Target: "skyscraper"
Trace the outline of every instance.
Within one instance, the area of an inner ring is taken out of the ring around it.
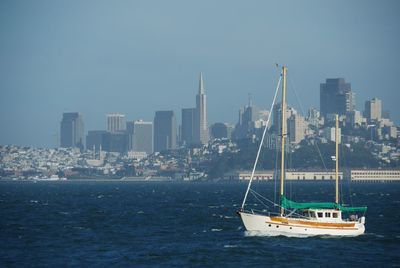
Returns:
[[[126,124],[126,130],[128,137],[128,151],[134,150],[133,149],[133,139],[134,129],[134,125],[135,121],[127,121]]]
[[[196,109],[194,108],[184,108],[183,110],[182,108],[182,113],[181,120],[182,118],[181,127],[181,141],[180,139],[181,144],[185,144],[188,145],[193,143],[194,131],[194,126],[196,114]]]
[[[83,118],[80,113],[63,113],[63,117],[61,123],[61,129],[60,146],[65,148],[70,147],[80,148],[82,151],[84,148],[84,127]]]
[[[326,79],[326,83],[320,83],[320,107],[321,115],[325,117],[329,114],[335,114],[344,115],[348,112],[354,111],[355,105],[355,94],[351,90],[351,83],[346,83],[344,78],[338,78],[334,79]]]
[[[373,100],[369,100],[365,102],[365,105],[364,116],[367,118],[368,122],[375,121],[377,121],[382,118],[382,101],[376,98],[371,99]]]
[[[164,150],[175,149],[176,147],[176,121],[175,116],[173,111],[157,111],[155,115],[154,122],[154,151],[159,152]]]
[[[249,102],[250,103],[239,110],[239,117],[238,122],[235,127],[234,136],[235,139],[242,139],[247,138],[253,135],[255,121],[259,120],[260,118],[259,108],[253,105],[250,99]]]
[[[282,114],[281,103],[276,103],[273,108],[273,120],[274,132],[278,134],[279,133],[281,133],[281,122]],[[286,108],[286,113],[285,118],[288,120],[292,115],[297,114],[297,111],[293,108],[286,104],[285,106]]]
[[[120,132],[106,132],[103,136],[103,142],[102,146],[104,150],[104,151],[113,152],[124,153],[128,151],[129,143],[128,134],[125,130]]]
[[[152,154],[153,152],[153,122],[145,122],[141,120],[137,121],[135,121],[133,127],[132,150],[136,152],[145,152],[148,154]]]
[[[308,111],[308,116],[307,120],[309,124],[317,128],[318,128],[321,123],[320,116],[320,111],[313,107],[310,107]]]
[[[202,73],[200,73],[199,84],[198,94],[196,96],[196,109],[194,129],[194,133],[193,137],[194,139],[194,143],[203,144],[209,143],[208,142],[209,138],[207,118],[206,101],[206,96],[204,92],[203,78]]]
[[[113,113],[115,114],[107,114],[107,131],[113,133],[122,131],[126,130],[125,115],[121,114],[117,114]]]
[[[100,149],[103,145],[104,141],[104,136],[107,132],[103,130],[91,130],[93,131],[88,131],[88,133],[86,137],[86,148],[89,150],[100,151]]]
[[[288,129],[289,139],[291,143],[296,144],[300,143],[305,137],[306,132],[307,124],[303,116],[302,116],[298,114],[292,114],[288,119]]]

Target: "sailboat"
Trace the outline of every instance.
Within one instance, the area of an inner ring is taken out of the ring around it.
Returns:
[[[280,171],[280,204],[273,204],[279,208],[279,212],[256,212],[252,210],[246,210],[245,206],[247,197],[251,190],[251,186],[260,153],[264,141],[265,135],[270,117],[268,118],[258,150],[252,173],[245,195],[241,208],[238,212],[247,231],[255,231],[260,232],[264,235],[277,236],[275,235],[292,236],[313,236],[317,235],[338,236],[357,236],[365,233],[365,213],[368,207],[350,207],[340,203],[339,195],[338,156],[338,115],[336,115],[335,148],[335,189],[336,189],[334,202],[296,202],[288,199],[285,194],[284,184],[285,178],[285,144],[286,132],[285,127],[286,121],[285,117],[286,113],[286,80],[287,68],[282,65],[282,71],[271,107],[273,107],[279,88],[279,85],[282,80],[281,123],[281,148]]]

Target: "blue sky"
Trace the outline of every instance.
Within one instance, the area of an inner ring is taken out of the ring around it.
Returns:
[[[105,129],[107,112],[125,113],[128,120],[153,120],[155,110],[174,110],[179,119],[181,108],[194,107],[200,70],[204,73],[204,82],[208,101],[209,123],[220,122],[236,123],[239,108],[247,103],[248,93],[252,94],[255,105],[269,107],[279,72],[275,66],[276,62],[289,66],[289,87],[295,89],[304,110],[311,106],[319,108],[319,85],[327,78],[343,77],[351,84],[356,96],[358,110],[363,110],[364,101],[373,97],[382,98],[384,109],[389,109],[394,122],[400,123],[399,93],[400,61],[400,1],[236,1],[96,1],[44,1],[14,1],[2,0],[0,6],[0,144],[10,144],[53,147],[57,145],[62,112],[83,112],[86,130]],[[296,100],[289,98],[289,103],[301,110]]]

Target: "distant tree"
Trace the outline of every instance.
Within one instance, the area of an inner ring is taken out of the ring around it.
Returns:
[[[335,154],[335,146],[334,142],[309,144],[308,142],[302,142],[299,147],[294,152],[290,153],[286,156],[286,168],[303,169],[326,169],[330,170],[335,168],[335,162],[331,159]],[[227,152],[213,157],[208,164],[208,173],[211,178],[218,178],[222,177],[224,173],[234,170],[252,170],[258,148],[258,144],[254,143],[249,140],[239,140],[238,145],[239,150],[237,153]],[[354,143],[349,147],[342,145],[339,148],[339,164],[341,168],[347,167],[358,168],[375,168],[385,166],[397,167],[399,161],[395,161],[388,164],[379,160],[373,154],[370,148],[364,143]],[[275,150],[263,148],[257,169],[274,169],[281,159],[281,154]]]

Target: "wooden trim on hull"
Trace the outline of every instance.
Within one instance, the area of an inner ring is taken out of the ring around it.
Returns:
[[[285,217],[270,217],[271,221],[272,222],[265,222],[268,223],[286,225],[291,225],[301,227],[317,228],[334,229],[340,229],[357,230],[357,228],[355,228],[355,223],[337,223],[319,222],[302,220],[283,218]]]
[[[279,223],[266,221],[265,223],[267,224],[271,224],[285,226],[303,228],[307,228],[324,229],[342,230],[358,230],[358,228],[344,227],[325,227],[319,226],[301,225],[297,224]]]

